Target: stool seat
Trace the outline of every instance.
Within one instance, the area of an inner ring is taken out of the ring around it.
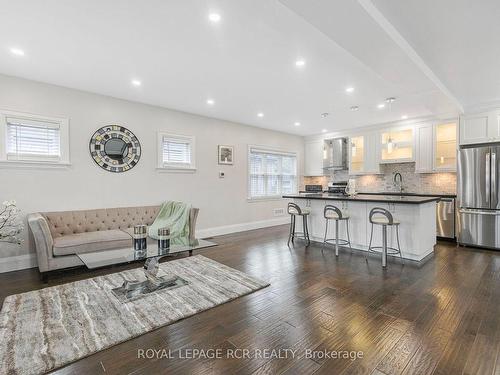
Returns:
[[[308,207],[301,207],[294,203],[288,203],[287,211],[290,216],[291,220],[290,225],[290,231],[288,239],[288,247],[290,244],[290,242],[294,243],[294,240],[297,235],[303,235],[304,239],[306,242],[306,246],[310,246],[310,240],[309,236],[307,219],[311,212],[311,209]],[[299,233],[295,231],[296,217],[302,217],[303,223],[303,232]]]
[[[334,211],[328,210],[324,215],[326,219],[339,220],[346,220],[349,219],[349,215],[346,211],[342,212],[342,217],[339,219],[339,215]]]
[[[374,224],[381,225],[399,225],[400,223],[399,221],[395,220],[393,220],[392,224],[389,222],[388,218],[384,217],[380,217],[376,218],[372,218],[371,221]]]
[[[302,216],[309,215],[311,212],[310,208],[306,207],[300,209],[302,210],[299,212],[292,207],[288,209],[290,215],[297,215]]]

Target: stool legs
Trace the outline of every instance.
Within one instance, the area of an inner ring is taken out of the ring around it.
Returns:
[[[291,241],[293,244],[295,232],[295,215],[291,215],[291,219],[290,226],[289,236],[287,245],[289,246]]]
[[[335,220],[336,237],[335,246],[335,254],[338,258],[339,254],[339,220]]]
[[[352,254],[352,249],[351,245],[349,229],[349,220],[347,220],[346,223],[346,228],[348,243],[349,247],[351,251]]]
[[[382,227],[382,267],[384,267],[384,269],[387,265],[387,227],[388,226],[384,225]]]
[[[398,249],[400,258],[403,265],[404,265],[404,261],[402,257],[402,254],[400,246],[399,235],[399,226],[396,226],[396,234]]]
[[[305,214],[303,217],[303,229],[304,239],[306,242],[306,246],[309,246],[310,244],[310,240],[308,230],[307,217]]]

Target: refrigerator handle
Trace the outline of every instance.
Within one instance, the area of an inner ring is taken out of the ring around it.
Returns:
[[[490,155],[489,151],[486,155],[486,166],[485,164],[486,171],[485,175],[486,181],[486,202],[488,202],[489,204],[490,198]]]
[[[491,192],[494,194],[496,194],[496,153],[494,152],[492,153],[491,154]]]

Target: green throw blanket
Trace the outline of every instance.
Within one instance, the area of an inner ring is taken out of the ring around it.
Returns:
[[[170,229],[170,237],[187,237],[189,234],[189,217],[191,206],[185,203],[172,201],[168,201],[163,203],[155,220],[149,228],[149,236],[154,239],[158,239],[158,229],[166,227]]]

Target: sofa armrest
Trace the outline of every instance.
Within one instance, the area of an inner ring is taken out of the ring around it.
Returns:
[[[38,265],[40,272],[45,272],[49,270],[49,258],[53,257],[52,251],[53,247],[53,239],[47,222],[45,218],[39,213],[32,213],[34,214],[29,214],[27,218],[29,227],[32,235],[34,239],[36,249]]]
[[[197,217],[199,212],[199,208],[192,208],[190,209],[189,220],[189,238],[190,240],[194,240],[196,238],[195,233],[196,229],[196,225]]]

